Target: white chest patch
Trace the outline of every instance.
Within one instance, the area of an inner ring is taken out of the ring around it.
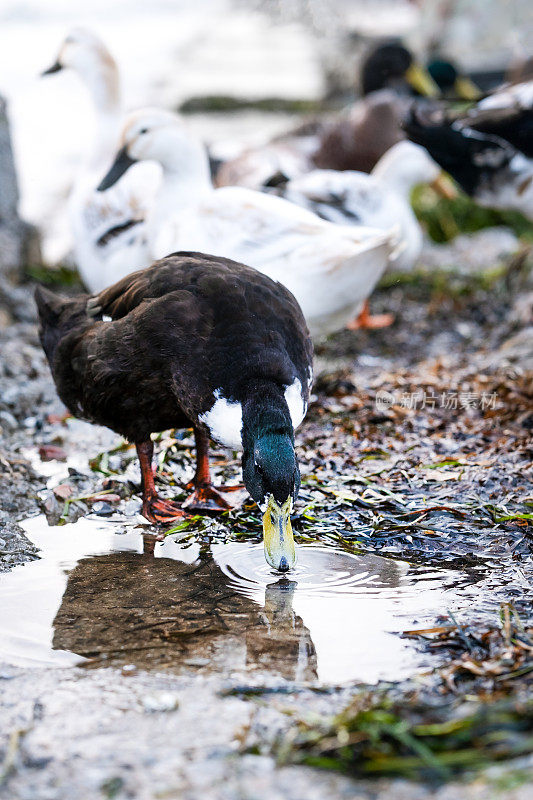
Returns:
[[[221,390],[218,389],[214,391],[215,402],[210,410],[199,416],[199,420],[205,424],[209,429],[211,437],[216,441],[227,447],[240,450],[242,447],[241,432],[242,428],[242,408],[240,402],[231,402],[221,396]]]
[[[199,420],[207,426],[210,432],[211,438],[226,447],[236,450],[242,450],[242,406],[238,401],[232,402],[223,397],[219,388],[214,393],[215,401],[211,409],[199,416]],[[299,426],[306,414],[307,407],[302,398],[302,388],[301,383],[297,377],[285,390],[285,397],[289,410],[294,430]]]
[[[295,429],[300,425],[305,416],[307,408],[302,396],[302,386],[299,379],[296,377],[292,384],[288,385],[285,391],[285,397],[289,410],[293,427]]]

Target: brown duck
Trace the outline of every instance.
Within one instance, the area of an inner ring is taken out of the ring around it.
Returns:
[[[141,468],[144,517],[155,523],[167,523],[186,515],[187,510],[223,509],[229,507],[221,494],[212,487],[209,474],[208,443],[210,436],[225,446],[241,449],[244,485],[262,509],[266,560],[275,568],[286,572],[296,561],[290,518],[291,507],[299,491],[300,475],[294,447],[294,428],[302,421],[307,407],[312,371],[312,347],[305,320],[295,298],[286,288],[253,269],[227,259],[183,251],[167,256],[146,269],[133,273],[96,296],[60,297],[39,286],[35,292],[41,324],[40,336],[60,398],[74,415],[108,427],[135,443]],[[182,507],[157,495],[152,468],[152,433],[171,428],[194,428],[197,456],[192,495]]]

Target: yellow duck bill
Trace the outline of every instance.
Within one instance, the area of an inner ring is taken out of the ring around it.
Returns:
[[[406,71],[405,77],[410,86],[423,96],[432,97],[438,97],[440,94],[440,89],[427,70],[417,62],[413,62]]]
[[[458,76],[455,81],[454,86],[455,93],[460,99],[468,101],[474,101],[478,100],[482,97],[482,93],[478,86],[469,78],[465,76]]]
[[[290,516],[292,508],[292,500],[291,496],[280,506],[271,494],[268,499],[266,509],[263,515],[263,527],[265,558],[269,565],[278,571],[286,572],[296,565],[296,554]]]
[[[450,176],[446,172],[441,172],[437,177],[430,185],[437,194],[441,197],[450,200],[456,199],[459,195],[454,183]]]

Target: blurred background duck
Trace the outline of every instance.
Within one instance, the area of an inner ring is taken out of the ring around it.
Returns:
[[[453,187],[444,180],[440,168],[424,148],[407,141],[400,141],[385,153],[370,174],[352,171],[315,170],[278,188],[278,192],[287,199],[312,211],[322,218],[343,225],[364,225],[389,231],[393,225],[399,225],[399,242],[398,251],[392,263],[394,268],[402,271],[411,270],[419,259],[423,243],[423,232],[411,206],[411,193],[415,185],[425,183],[432,184],[439,193],[450,197],[454,196]],[[392,323],[394,318],[390,314],[370,315],[368,299],[360,316],[349,324],[350,328],[366,327],[373,328],[384,327]]]
[[[273,185],[280,177],[285,180],[295,178],[315,168],[370,172],[384,153],[404,137],[401,124],[406,107],[406,100],[413,92],[431,97],[439,96],[439,88],[428,73],[414,58],[411,52],[399,43],[384,42],[373,48],[363,61],[358,79],[359,90],[363,97],[340,112],[304,125],[294,131],[281,136],[261,147],[251,148],[220,167],[215,176],[216,186],[240,184],[252,188]]]
[[[88,89],[94,105],[96,134],[92,152],[88,153],[77,176],[69,198],[69,213],[75,262],[84,284],[92,291],[98,291],[132,271],[146,265],[149,261],[145,222],[146,211],[157,187],[158,171],[154,165],[143,165],[135,169],[111,191],[105,197],[96,191],[97,184],[116,149],[123,116],[120,94],[120,84],[117,64],[103,42],[89,30],[75,29],[69,33],[61,45],[56,61],[42,75],[51,75],[67,69],[74,70]]]
[[[434,57],[427,63],[427,71],[438,87],[441,95],[446,98],[453,100],[472,101],[480,99],[482,95],[480,88],[476,84],[469,76],[459,70],[458,66],[448,59],[439,57]]]
[[[353,171],[314,170],[279,187],[276,191],[285,198],[312,211],[322,218],[343,225],[363,225],[388,231],[395,225],[399,225],[399,251],[394,263],[394,267],[403,271],[412,269],[421,252],[423,236],[421,228],[411,206],[410,197],[414,186],[425,183],[434,185],[440,191],[451,192],[441,179],[442,171],[425,149],[406,140],[396,144],[385,153],[370,174]]]
[[[196,250],[226,257],[249,264],[287,287],[294,294],[301,306],[313,336],[321,336],[343,328],[357,313],[388,265],[397,247],[397,229],[385,231],[361,226],[337,225],[319,218],[316,214],[282,198],[240,187],[213,188],[206,150],[198,140],[189,134],[180,120],[168,111],[146,109],[133,113],[128,117],[115,161],[98,188],[105,193],[136,161],[157,160],[164,174],[156,199],[148,218],[150,256],[157,258],[177,250]]]
[[[458,123],[483,133],[497,135],[505,140],[529,158],[533,158],[533,80],[511,85],[506,85],[490,94],[468,110],[464,115],[457,118]]]
[[[363,98],[347,109],[344,115],[329,126],[322,135],[320,144],[313,157],[314,164],[323,169],[352,170],[370,172],[385,153],[398,142],[406,138],[401,125],[408,111],[413,96],[435,99],[451,93],[457,98],[471,100],[479,97],[479,92],[473,83],[450,63],[441,59],[432,60],[427,68],[418,62],[411,51],[399,41],[382,42],[372,48],[362,62],[359,79],[360,88]]]
[[[519,211],[527,217],[533,220],[533,160],[501,136],[480,132],[460,121],[452,122],[441,115],[425,119],[421,113],[413,109],[410,119],[405,124],[405,130],[412,141],[425,147],[434,160],[455,179],[464,191],[482,206],[500,209],[511,209]]]
[[[74,415],[108,427],[136,445],[141,471],[143,503],[142,514],[153,523],[169,523],[191,511],[224,510],[230,506],[211,484],[208,453],[209,436],[227,447],[243,450],[242,465],[244,484],[263,512],[265,557],[272,568],[287,572],[296,561],[290,514],[300,488],[300,474],[294,446],[294,430],[305,417],[312,378],[312,346],[303,315],[294,297],[284,287],[245,265],[199,253],[177,253],[129,276],[98,295],[62,298],[40,287],[35,291],[41,325],[40,336],[60,398]],[[152,468],[153,446],[150,434],[176,427],[194,427],[198,468],[191,485],[195,490],[183,506],[157,495]]]

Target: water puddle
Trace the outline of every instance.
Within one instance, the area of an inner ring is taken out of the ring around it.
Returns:
[[[22,523],[28,537],[42,552],[42,559],[14,569],[0,580],[0,660],[17,665],[61,666],[84,663],[89,666],[132,664],[142,668],[213,671],[231,675],[264,670],[294,680],[319,680],[330,684],[354,680],[400,679],[430,664],[410,641],[397,636],[400,631],[434,622],[436,616],[461,602],[457,572],[425,569],[373,555],[356,555],[316,545],[299,546],[297,568],[284,578],[271,572],[264,559],[262,545],[239,542],[183,545],[171,538],[155,546],[155,557],[143,554],[143,542],[138,528],[87,518],[63,527],[48,527],[44,515]]]

